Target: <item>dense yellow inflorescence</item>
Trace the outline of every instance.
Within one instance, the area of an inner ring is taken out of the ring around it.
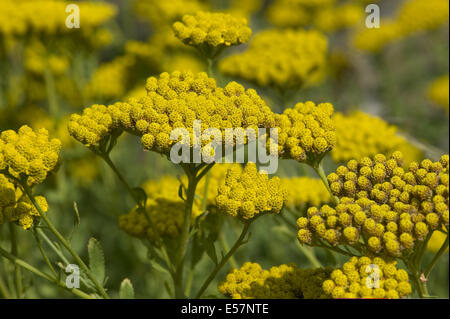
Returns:
[[[311,206],[318,206],[330,202],[331,198],[329,193],[324,185],[320,179],[307,177],[294,177],[290,178],[281,178],[282,184],[288,191],[288,198],[286,206],[289,207],[300,209]]]
[[[226,175],[225,181],[219,186],[216,200],[217,208],[222,212],[230,216],[237,217],[243,220],[250,220],[257,217],[263,213],[273,213],[278,214],[287,200],[287,191],[283,186],[279,177],[274,177],[270,179],[267,174],[258,172],[257,166],[253,163],[248,163],[243,170],[236,166],[229,169]]]
[[[294,264],[285,264],[278,266],[271,267],[270,270],[263,270],[260,265],[256,263],[247,262],[239,269],[232,269],[226,277],[225,281],[221,282],[218,286],[219,291],[224,295],[234,299],[317,299],[326,297],[321,288],[322,282],[330,275],[330,269],[301,269]]]
[[[248,41],[252,33],[251,29],[247,25],[247,20],[243,18],[238,19],[228,14],[204,12],[200,11],[193,15],[187,15],[183,16],[182,20],[178,21],[173,24],[173,29],[177,38],[178,38],[186,44],[194,46],[206,45],[212,47],[237,45]]]
[[[389,124],[379,117],[373,116],[360,111],[357,111],[348,115],[340,113],[336,113],[333,118],[336,126],[336,135],[338,136],[336,144],[330,154],[334,161],[338,162],[345,162],[351,159],[360,159],[367,156],[370,157],[379,153],[391,155],[395,150],[402,150],[404,153],[406,162],[417,160],[421,152],[411,145],[402,137],[398,135],[397,127]],[[403,151],[410,149],[407,153]]]
[[[321,157],[333,148],[336,142],[336,135],[334,122],[331,118],[334,111],[332,104],[328,103],[321,103],[316,106],[313,102],[309,101],[304,103],[298,103],[292,108],[285,109],[281,115],[276,114],[276,128],[278,128],[278,152],[280,157],[293,159],[302,162],[313,162]]]
[[[318,11],[312,23],[319,29],[326,32],[331,32],[350,27],[355,25],[363,21],[364,15],[364,7],[358,4],[350,3],[347,3],[333,7],[331,6]]]
[[[29,229],[33,224],[36,218],[40,216],[38,211],[29,199],[27,195],[22,192],[20,188],[15,186],[6,176],[0,173],[0,224],[8,222],[15,222],[25,229]],[[48,210],[48,205],[45,198],[41,196],[36,196],[35,199],[45,214]]]
[[[324,72],[325,63],[328,44],[324,35],[319,32],[312,30],[269,30],[261,32],[254,36],[249,47],[246,51],[225,58],[219,64],[220,71],[228,75],[238,77],[255,83],[261,86],[272,86],[282,88],[299,87],[303,85],[312,84],[316,83],[320,81]]]
[[[434,81],[433,81],[428,90],[428,94],[432,101],[436,103],[441,106],[448,111],[449,111],[449,75],[445,75],[438,78]]]
[[[322,287],[325,293],[330,297],[335,299],[348,298],[364,298],[393,299],[404,298],[411,294],[412,290],[408,274],[405,270],[396,268],[396,262],[383,259],[379,257],[371,258],[365,256],[361,257],[353,257],[340,268],[335,270],[331,273],[330,278],[324,281]]]
[[[297,220],[298,232],[298,238],[301,243],[314,244],[315,240],[324,240],[332,245],[348,244],[360,249],[363,242],[363,249],[376,254],[385,254],[396,257],[413,253],[415,246],[427,240],[434,230],[449,227],[449,158],[446,154],[437,162],[426,159],[420,163],[412,162],[406,170],[402,168],[403,155],[399,152],[394,152],[390,159],[379,153],[372,158],[365,157],[358,161],[354,160],[349,161],[346,166],[337,167],[336,173],[328,174],[328,180],[332,193],[340,199],[340,203],[334,208],[324,204],[321,208],[312,207],[308,209],[306,217],[302,217]]]
[[[372,52],[379,52],[387,45],[400,39],[421,31],[433,30],[448,22],[449,14],[449,4],[448,0],[412,0],[410,1],[405,1],[398,9],[394,16],[388,19],[382,19],[380,22],[380,28],[363,28],[354,34],[353,42],[356,47],[362,50]]]
[[[235,82],[231,82],[224,88],[217,87],[214,79],[209,77],[204,73],[193,74],[189,71],[180,72],[176,71],[172,73],[162,73],[159,78],[152,77],[148,79],[146,85],[147,95],[138,99],[131,99],[126,103],[118,102],[107,107],[103,105],[95,105],[85,109],[81,115],[74,113],[68,126],[70,134],[87,146],[97,146],[108,136],[114,132],[130,131],[141,137],[142,146],[147,150],[153,150],[163,154],[169,154],[171,145],[179,141],[192,147],[199,142],[201,132],[210,127],[218,129],[222,134],[222,142],[228,145],[235,145],[236,141],[225,141],[225,128],[252,128],[257,132],[259,127],[271,127],[275,121],[274,115],[270,109],[253,89],[246,90],[240,85]],[[189,134],[189,141],[180,137],[178,141],[170,139],[171,131],[177,128],[185,128]],[[200,132],[194,131],[194,120],[201,120]],[[202,139],[201,144],[203,148],[213,141],[215,136],[211,136],[210,140]]]
[[[12,130],[3,131],[0,135],[0,171],[8,174],[17,179],[24,179],[31,186],[42,183],[46,178],[48,174],[56,169],[59,163],[59,154],[61,146],[60,140],[56,139],[49,139],[49,135],[47,129],[40,129],[35,132],[29,127],[25,125],[16,132]]]
[[[0,34],[11,36],[22,36],[26,34],[38,34],[42,33],[51,35],[73,33],[73,29],[67,28],[66,23],[67,16],[66,7],[72,3],[67,1],[45,0],[19,1],[10,0],[2,0],[2,6],[0,12]],[[90,36],[95,28],[107,21],[116,15],[117,9],[114,5],[106,3],[94,2],[79,2],[77,4],[81,13],[80,26],[78,34],[85,36]]]

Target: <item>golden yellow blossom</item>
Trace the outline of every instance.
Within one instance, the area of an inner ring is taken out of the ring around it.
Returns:
[[[299,88],[304,85],[316,83],[320,81],[324,71],[327,48],[327,39],[319,32],[312,30],[300,30],[296,31],[292,30],[269,30],[261,32],[254,36],[249,47],[246,51],[228,57],[222,60],[219,64],[220,71],[228,75],[241,78],[255,83],[261,86],[273,86],[281,88]]]

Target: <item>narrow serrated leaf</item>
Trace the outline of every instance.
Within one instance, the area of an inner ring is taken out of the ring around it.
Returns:
[[[134,289],[131,281],[127,278],[123,280],[120,286],[119,297],[121,299],[134,299]]]
[[[88,245],[89,267],[98,282],[103,285],[105,278],[105,262],[103,250],[101,245],[99,241],[94,238],[90,238]]]

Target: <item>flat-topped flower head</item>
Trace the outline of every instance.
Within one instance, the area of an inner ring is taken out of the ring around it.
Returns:
[[[346,162],[352,159],[360,159],[363,157],[371,157],[379,153],[390,155],[397,150],[401,150],[405,157],[406,162],[414,161],[420,158],[421,152],[407,141],[407,140],[399,135],[397,127],[386,122],[381,118],[364,113],[364,112],[357,111],[347,115],[340,113],[335,113],[333,119],[336,125],[336,135],[338,136],[336,144],[330,154],[334,161],[338,163],[342,162]]]
[[[275,118],[276,122],[275,124],[278,129],[278,152],[281,157],[296,160],[300,162],[308,162],[312,163],[320,159],[333,148],[336,142],[335,124],[331,118],[333,113],[333,106],[329,103],[321,103],[316,106],[313,102],[309,101],[304,103],[298,103],[292,108],[286,109],[281,115],[277,114]]]
[[[281,183],[281,179],[276,176],[270,179],[267,174],[258,172],[256,164],[252,163],[248,163],[243,170],[239,167],[234,167],[228,170],[225,180],[218,188],[218,195],[216,198],[216,205],[219,210],[227,215],[235,217],[244,220],[250,220],[257,217],[263,213],[273,213],[278,214],[286,202],[288,193]]]
[[[375,254],[385,254],[396,257],[413,255],[416,244],[428,240],[434,230],[444,227],[448,228],[449,222],[449,179],[448,168],[449,162],[448,155],[443,155],[438,163],[427,159],[420,163],[412,162],[406,170],[402,168],[403,157],[400,152],[395,152],[389,159],[380,153],[372,158],[366,157],[359,161],[353,160],[349,161],[346,166],[339,166],[335,173],[328,174],[328,180],[332,193],[340,199],[340,203],[334,208],[326,205],[319,208],[313,207],[308,209],[307,216],[298,219],[298,238],[301,243],[314,244],[314,240],[323,240],[332,245],[346,244],[353,245],[361,250],[361,243],[363,243],[362,250]]]
[[[50,139],[47,129],[40,129],[35,132],[29,127],[25,125],[16,132],[12,130],[3,131],[0,135],[0,172],[9,175],[14,178],[26,181],[29,186],[43,183],[49,173],[57,169],[60,159],[59,154],[61,146],[60,140],[56,139]]]
[[[214,142],[217,147],[236,144],[236,140],[226,141],[225,129],[238,128],[242,129],[251,128],[257,133],[259,127],[272,127],[275,120],[272,112],[255,90],[247,89],[235,82],[231,82],[223,88],[218,87],[214,79],[209,77],[203,72],[195,74],[188,71],[182,72],[176,71],[170,74],[164,72],[158,77],[152,77],[147,80],[146,87],[147,94],[137,99],[130,99],[127,103],[118,102],[110,106],[96,105],[84,110],[82,115],[73,114],[69,126],[69,133],[82,143],[89,147],[97,147],[111,134],[117,135],[124,131],[130,132],[140,137],[144,149],[154,151],[168,155],[173,144],[180,142],[190,147],[201,147],[203,154],[213,153],[210,143]],[[208,128],[215,129],[221,134],[221,141],[216,139],[212,133],[209,140],[201,137],[201,133]],[[171,139],[171,134],[178,132],[179,140]]]
[[[338,299],[361,298],[394,299],[403,298],[407,297],[412,291],[412,287],[410,283],[408,274],[405,270],[397,268],[395,261],[386,260],[379,257],[372,258],[364,256],[362,257],[353,257],[340,268],[332,271],[330,277],[322,283],[322,288],[328,298]]]
[[[248,27],[246,18],[236,18],[228,14],[222,13],[218,13],[204,12],[200,11],[193,15],[185,15],[181,20],[174,23],[173,28],[176,37],[178,38],[186,44],[193,46],[208,46],[213,47],[239,45],[248,41],[252,33],[251,29]]]
[[[319,32],[312,30],[267,30],[257,34],[250,43],[249,48],[245,51],[225,58],[219,64],[220,71],[227,75],[244,79],[255,83],[260,86],[270,86],[282,89],[295,88],[316,83],[322,79],[324,72],[328,43],[326,37]]]
[[[33,224],[35,220],[39,215],[39,213],[26,194],[9,179],[4,175],[0,173],[0,224],[8,222],[14,222],[16,223],[25,229],[29,229]],[[46,199],[41,196],[36,196],[35,198],[37,202],[42,209],[44,213],[48,211],[48,205]]]
[[[218,290],[224,295],[233,299],[318,299],[326,297],[321,287],[324,280],[330,276],[331,269],[325,269],[321,268],[315,269],[302,269],[294,264],[284,264],[272,267],[268,270],[264,270],[258,263],[247,262],[239,269],[231,269],[223,282],[218,285]]]

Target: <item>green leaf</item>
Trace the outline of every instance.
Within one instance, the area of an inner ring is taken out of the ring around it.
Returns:
[[[76,229],[77,228],[80,226],[81,220],[77,204],[74,200],[73,207],[74,207],[75,223],[74,225]]]
[[[134,289],[131,281],[127,278],[123,280],[120,286],[119,297],[121,299],[134,299]]]
[[[133,192],[139,201],[142,205],[144,207],[145,207],[147,200],[147,195],[145,191],[140,187],[136,187],[132,189]]]
[[[159,263],[152,259],[150,259],[150,261],[152,268],[163,273],[166,273],[170,275],[169,269],[168,271],[165,267],[164,267],[159,264]]]
[[[208,237],[205,242],[205,246],[206,252],[207,254],[216,265],[218,264],[218,260],[216,250],[216,246],[215,248],[214,241],[209,237]]]
[[[89,239],[88,247],[89,263],[89,267],[95,277],[99,283],[103,285],[105,278],[105,262],[103,250],[101,245],[99,241],[94,238]]]

